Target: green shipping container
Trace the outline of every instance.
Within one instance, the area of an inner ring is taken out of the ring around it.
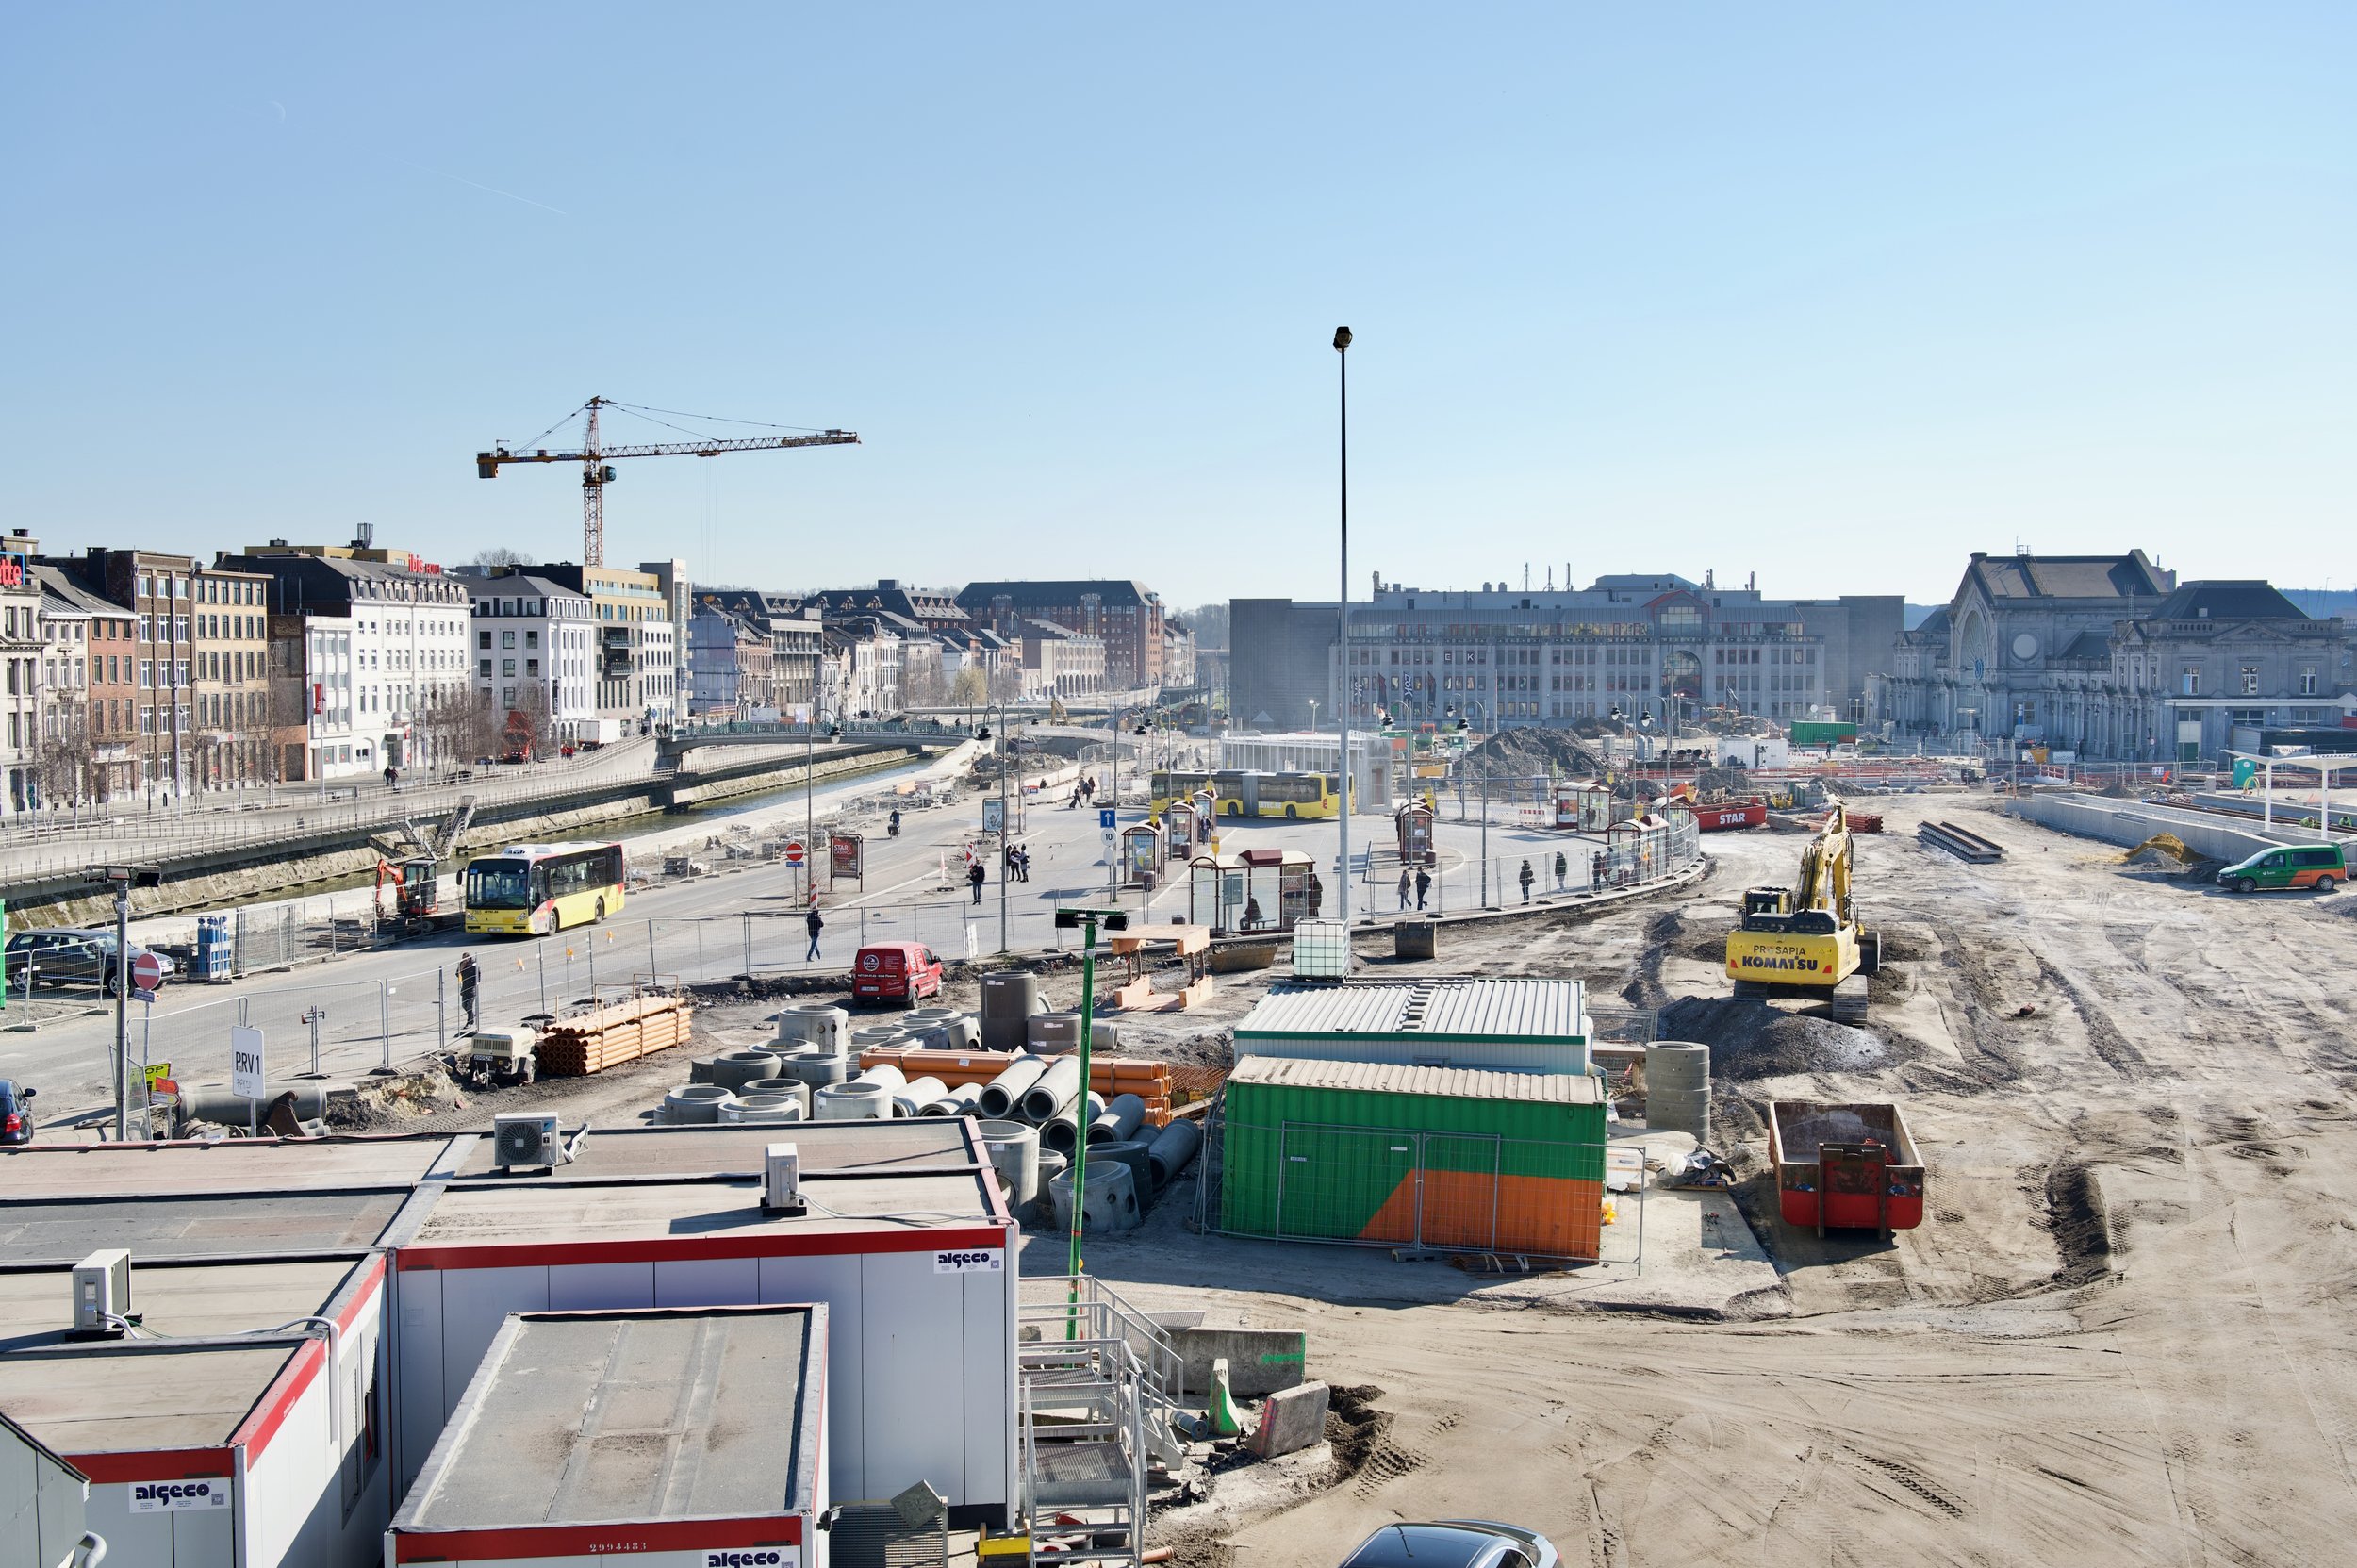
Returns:
[[[1253,1057],[1241,1062],[1226,1084],[1221,1149],[1221,1228],[1241,1234],[1583,1258],[1598,1255],[1606,1140],[1601,1085],[1585,1074],[1525,1074],[1378,1064]]]
[[[1852,721],[1794,721],[1789,728],[1789,743],[1795,746],[1823,746],[1827,744],[1849,744],[1857,741],[1857,726]]]

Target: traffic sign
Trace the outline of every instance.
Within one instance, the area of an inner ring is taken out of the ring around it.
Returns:
[[[134,986],[139,991],[153,992],[162,980],[163,974],[162,961],[156,953],[142,950],[134,957],[131,963],[131,974]]]
[[[789,840],[784,847],[784,857],[790,865],[799,866],[802,864],[805,854],[804,845],[799,840]]]
[[[261,1030],[243,1026],[233,1026],[231,1030],[232,1060],[231,1089],[233,1095],[257,1101],[265,1097],[267,1077],[264,1057],[264,1039]]]
[[[1102,808],[1099,812],[1099,824],[1102,829],[1113,829],[1116,824],[1116,811],[1112,808]]]

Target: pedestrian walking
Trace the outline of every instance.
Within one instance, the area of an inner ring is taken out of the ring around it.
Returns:
[[[456,968],[459,987],[459,994],[465,1029],[471,1031],[478,1027],[479,987],[480,970],[475,959],[471,953],[463,954]]]
[[[1521,862],[1518,877],[1521,892],[1522,903],[1528,904],[1530,898],[1530,891],[1534,879],[1534,872],[1530,861],[1526,858]]]
[[[1565,855],[1559,850],[1555,856],[1553,869],[1557,889],[1559,893],[1565,890],[1568,868],[1568,865]]]
[[[1028,845],[1017,847],[1016,857],[1016,880],[1026,883],[1030,882],[1030,859]]]
[[[982,891],[987,876],[980,861],[976,860],[969,866],[967,877],[972,896],[972,902],[978,906],[981,901]]]
[[[1591,891],[1600,892],[1604,889],[1607,866],[1607,857],[1603,851],[1599,850],[1593,856],[1591,867]]]
[[[1397,887],[1399,910],[1406,911],[1409,907],[1411,893],[1411,872],[1403,866]]]
[[[817,961],[821,958],[820,940],[825,924],[815,900],[806,912],[806,925],[809,940],[804,962]]]
[[[1421,911],[1426,907],[1426,899],[1431,883],[1429,870],[1419,868],[1415,875],[1416,908]]]

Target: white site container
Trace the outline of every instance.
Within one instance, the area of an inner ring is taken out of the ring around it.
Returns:
[[[825,1425],[828,1310],[819,1304],[515,1315],[505,1319],[385,1538],[387,1564],[465,1561],[489,1568],[598,1568],[620,1553],[643,1568],[708,1568],[716,1562],[756,1568],[826,1568],[826,1536],[816,1527],[828,1504]],[[618,1458],[625,1451],[647,1455],[643,1463]]]
[[[837,1498],[890,1497],[921,1478],[947,1495],[956,1523],[1003,1525],[1015,1502],[1015,1295],[1018,1233],[971,1119],[913,1118],[794,1126],[808,1209],[786,1215],[760,1208],[763,1151],[780,1130],[756,1126],[598,1130],[571,1164],[526,1180],[495,1178],[476,1160],[433,1193],[400,1242],[394,1283],[398,1322],[395,1472],[404,1490],[418,1475],[503,1323],[512,1313],[821,1302],[830,1309],[827,1492]]]

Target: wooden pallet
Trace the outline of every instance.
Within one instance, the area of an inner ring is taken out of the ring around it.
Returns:
[[[690,1040],[692,1005],[684,998],[651,996],[599,1006],[554,1021],[543,1030],[536,1050],[537,1071],[543,1077],[587,1076]]]

